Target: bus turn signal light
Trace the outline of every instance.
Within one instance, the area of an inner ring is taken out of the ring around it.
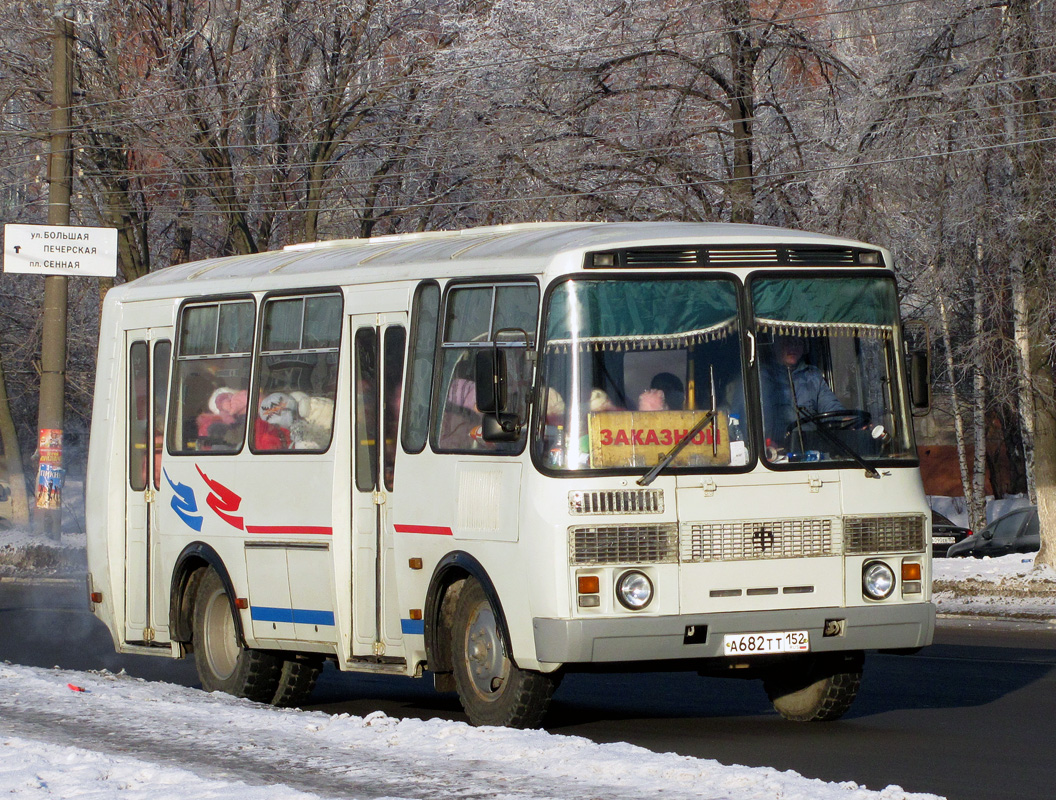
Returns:
[[[578,592],[581,594],[597,594],[600,590],[600,584],[599,577],[594,575],[578,577]]]

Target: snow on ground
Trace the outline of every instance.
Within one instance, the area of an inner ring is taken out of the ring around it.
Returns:
[[[708,800],[807,800],[924,800],[935,795],[912,794],[894,785],[876,793],[852,783],[828,783],[773,769],[722,765],[715,761],[653,752],[627,744],[597,744],[583,738],[528,731],[472,727],[460,722],[391,718],[379,712],[363,717],[275,709],[217,694],[103,672],[47,670],[0,663],[0,794],[13,800],[228,800],[300,800],[304,798],[448,798],[493,800],[539,798],[702,798]],[[1034,569],[1033,555],[991,559],[938,559],[934,562],[935,596],[940,614],[971,614],[1056,620],[1056,572]],[[31,534],[2,530],[0,576],[54,573],[16,556],[56,545]],[[83,536],[71,530],[60,544],[68,567],[83,557]]]
[[[69,672],[0,664],[0,792],[16,800],[69,800],[208,800],[237,797],[247,800],[274,800],[312,797],[399,798],[595,798],[636,800],[641,797],[764,800],[924,800],[935,795],[907,793],[894,785],[876,793],[851,783],[828,783],[773,769],[721,765],[716,761],[653,752],[627,744],[597,744],[583,738],[530,731],[472,727],[460,722],[392,718],[378,712],[362,717],[276,709],[217,694],[108,673]]]
[[[980,559],[969,558],[935,559],[933,563],[933,593],[939,614],[962,614],[1056,621],[1056,572],[1048,567],[1035,568],[1035,553]]]

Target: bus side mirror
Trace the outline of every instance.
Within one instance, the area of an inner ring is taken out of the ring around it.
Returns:
[[[931,401],[930,360],[928,352],[913,352],[910,358],[910,383],[912,404],[915,412],[926,414],[930,411]]]
[[[506,353],[497,347],[477,351],[475,358],[475,376],[476,406],[483,415],[481,433],[483,440],[487,442],[514,442],[518,440],[523,423],[516,413],[507,411],[508,397],[507,393],[508,373]]]
[[[931,401],[931,359],[930,330],[923,320],[911,320],[904,323],[903,328],[909,360],[909,379],[910,397],[914,415],[923,416],[930,413]]]

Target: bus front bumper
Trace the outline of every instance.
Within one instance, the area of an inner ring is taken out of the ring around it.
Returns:
[[[723,657],[723,634],[761,633],[808,630],[811,652],[824,652],[873,649],[911,649],[931,644],[935,623],[935,606],[931,603],[906,604],[843,608],[826,608],[669,616],[641,616],[595,619],[565,619],[537,618],[533,619],[537,661],[551,664],[604,663]]]

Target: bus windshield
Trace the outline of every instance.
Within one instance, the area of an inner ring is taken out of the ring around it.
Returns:
[[[709,411],[714,413],[670,463],[670,469],[741,466],[750,462],[743,431],[745,403],[737,283],[728,277],[701,276],[690,279],[578,279],[561,282],[549,295],[542,369],[542,409],[535,443],[537,459],[550,470],[651,469],[694,429]]]
[[[800,463],[846,465],[915,458],[902,375],[896,359],[898,307],[893,279],[874,276],[791,276],[758,274],[748,283],[752,312],[752,338],[742,336],[738,299],[741,284],[729,277],[700,275],[675,279],[606,278],[565,280],[551,291],[545,317],[540,414],[533,443],[537,461],[549,470],[650,470],[686,438],[690,438],[663,469],[672,472],[743,468],[752,463],[755,445],[763,462],[779,469]],[[756,369],[756,381],[745,381],[748,368]]]
[[[763,455],[770,464],[809,462],[916,458],[908,416],[904,380],[896,355],[899,338],[897,297],[893,279],[886,277],[784,277],[759,276],[749,284],[758,346],[758,369],[765,450]]]

